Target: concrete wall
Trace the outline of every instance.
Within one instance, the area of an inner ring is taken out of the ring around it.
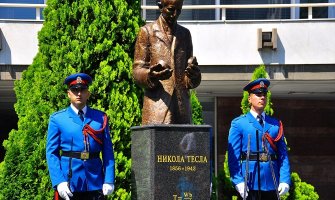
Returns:
[[[12,22],[4,21],[0,21],[1,36],[2,44],[2,50],[0,50],[0,65],[30,65],[38,50],[38,44],[37,35],[42,26],[42,22],[37,21],[31,22],[23,21],[25,22],[18,21]]]
[[[202,65],[238,65],[278,64],[330,64],[335,63],[335,38],[333,35],[335,32],[335,20],[330,20],[296,21],[288,20],[286,21],[265,21],[257,22],[253,21],[218,23],[198,23],[194,22],[184,23],[180,23],[191,31],[194,47],[194,55],[198,57],[198,62]],[[257,29],[261,27],[263,31],[270,31],[274,28],[277,28],[278,38],[278,47],[276,51],[270,50],[258,51],[257,46]]]
[[[202,65],[245,65],[272,64],[335,64],[335,37],[332,36],[335,31],[335,20],[326,20],[294,21],[288,20],[286,21],[261,21],[257,22],[253,21],[215,22],[180,22],[180,24],[188,28],[191,32],[193,38],[194,54],[198,58],[198,62]],[[0,64],[21,65],[30,65],[36,54],[38,49],[37,33],[42,28],[42,22],[37,21],[33,22],[10,22],[0,21],[0,28],[2,31],[2,49],[0,52]],[[266,49],[262,51],[258,51],[257,46],[257,29],[261,27],[263,31],[271,31],[272,28],[277,28],[278,38],[278,47],[276,51]]]

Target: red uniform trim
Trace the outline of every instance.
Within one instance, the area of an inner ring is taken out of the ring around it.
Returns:
[[[265,133],[262,138],[263,142],[265,142],[265,139],[269,142],[270,146],[275,150],[273,151],[277,151],[277,148],[275,142],[279,141],[283,135],[283,126],[281,121],[279,121],[280,126],[279,129],[277,136],[274,140],[267,131],[266,133]]]
[[[250,89],[250,91],[261,88],[267,88],[268,87],[264,84],[262,87],[260,86],[262,85],[258,84],[256,85]]]
[[[59,194],[57,190],[55,190],[54,195],[54,200],[60,200]]]
[[[106,113],[103,118],[104,118],[103,126],[102,128],[98,130],[94,130],[89,124],[86,124],[83,129],[83,133],[87,138],[88,134],[96,141],[100,144],[102,145],[103,143],[103,141],[95,135],[99,134],[103,133],[103,132],[107,125],[107,118]]]
[[[78,84],[77,78],[76,80],[73,80],[73,81],[69,83],[69,86],[73,85]],[[82,79],[81,82],[78,83],[85,85],[88,85],[87,81],[86,81]]]

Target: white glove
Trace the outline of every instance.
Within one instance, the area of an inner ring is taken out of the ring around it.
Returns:
[[[244,192],[245,186],[244,182],[242,182],[238,184],[235,186],[235,188],[240,194],[243,199],[244,195]],[[246,198],[248,195],[248,193],[249,189],[247,188],[245,196]]]
[[[278,191],[280,196],[281,196],[287,193],[288,192],[290,187],[289,186],[287,183],[280,183],[278,187]]]
[[[68,183],[67,182],[63,182],[57,185],[57,190],[59,194],[60,197],[66,200],[70,200],[69,196],[70,197],[74,196],[73,195],[70,190],[68,186]]]
[[[103,195],[106,195],[104,196],[108,195],[112,194],[112,193],[114,190],[114,184],[110,184],[106,183],[104,185],[103,183],[102,192],[103,190]]]
[[[212,182],[210,185],[210,197],[212,193]]]

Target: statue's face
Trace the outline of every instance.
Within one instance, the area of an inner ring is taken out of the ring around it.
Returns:
[[[170,25],[175,24],[181,12],[183,4],[183,0],[163,0],[161,1],[162,5],[161,12],[166,22]]]

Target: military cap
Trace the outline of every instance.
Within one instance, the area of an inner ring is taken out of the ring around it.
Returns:
[[[244,91],[248,91],[250,93],[265,93],[269,90],[266,88],[268,88],[270,84],[270,81],[267,79],[263,78],[259,78],[255,80],[248,83],[243,89]]]
[[[80,88],[84,89],[89,87],[88,86],[92,83],[92,78],[88,75],[84,73],[77,73],[69,76],[65,79],[64,84],[68,85],[69,88]]]

